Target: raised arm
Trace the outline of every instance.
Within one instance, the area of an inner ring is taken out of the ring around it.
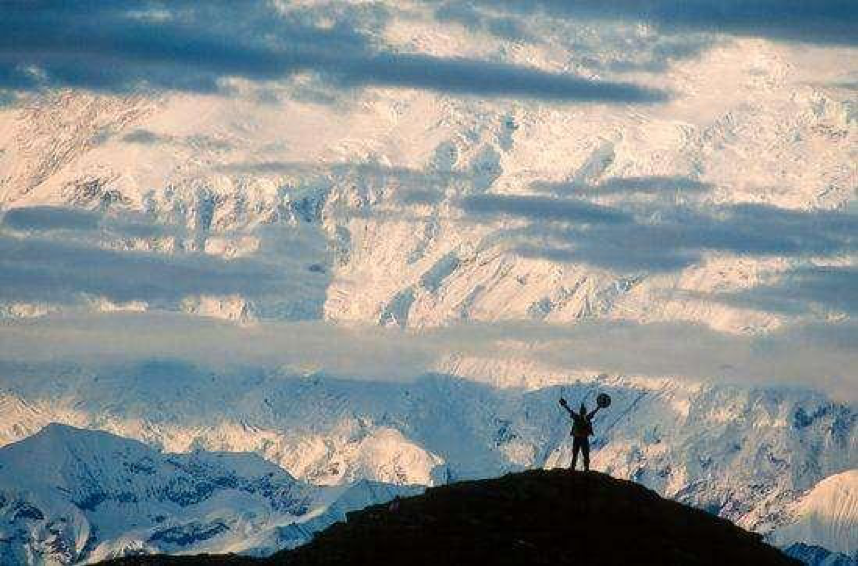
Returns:
[[[601,407],[597,407],[587,415],[588,419],[592,419],[594,417]]]
[[[569,408],[567,403],[565,399],[561,397],[560,401],[560,405],[571,415],[569,416],[574,416],[574,412]]]

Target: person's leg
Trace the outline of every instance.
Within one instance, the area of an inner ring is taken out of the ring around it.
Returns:
[[[583,457],[584,470],[589,470],[590,459],[589,456],[589,438],[583,438],[581,444],[581,449]]]
[[[581,442],[579,437],[573,437],[573,454],[572,461],[570,469],[575,470],[577,462],[579,452],[581,448]]]

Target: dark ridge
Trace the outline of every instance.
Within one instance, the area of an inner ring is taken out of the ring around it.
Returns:
[[[334,524],[305,546],[256,560],[234,556],[158,557],[133,557],[110,562],[115,565],[266,564],[301,566],[380,564],[424,565],[618,565],[641,564],[680,565],[797,565],[802,564],[763,542],[761,537],[703,511],[665,499],[643,486],[595,472],[572,472],[564,470],[534,470],[493,479],[457,483],[429,489],[425,494],[349,513],[347,522]]]

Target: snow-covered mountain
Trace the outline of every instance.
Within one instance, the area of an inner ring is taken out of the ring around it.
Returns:
[[[773,535],[772,540],[783,547],[798,542],[825,548],[838,553],[852,556],[853,560],[858,561],[858,484],[858,468],[827,477],[816,485],[805,495],[791,506],[792,521],[776,530]]]
[[[504,3],[485,3],[466,13],[449,3],[273,2],[273,18],[292,16],[330,32],[347,28],[396,54],[419,54],[459,64],[471,60],[572,76],[597,84],[623,82],[664,94],[660,102],[487,97],[454,90],[355,85],[311,73],[260,81],[226,76],[223,90],[42,88],[0,99],[0,446],[23,440],[54,422],[114,433],[174,454],[153,456],[164,473],[195,458],[207,470],[271,470],[283,485],[345,486],[357,481],[428,485],[529,467],[564,465],[569,461],[568,425],[557,406],[558,395],[591,401],[596,391],[609,391],[615,403],[599,416],[593,466],[710,510],[813,554],[812,544],[855,555],[854,540],[833,533],[852,527],[848,514],[838,514],[830,528],[818,523],[818,507],[848,508],[847,490],[811,495],[858,467],[856,307],[858,140],[857,58],[851,45],[799,45],[762,36],[666,30],[651,24],[565,18],[540,11],[503,20]],[[259,511],[210,540],[224,541],[243,528],[258,534],[259,548],[306,534],[313,518],[294,525],[261,494],[226,487],[200,508],[230,509],[233,495]],[[87,543],[86,524],[102,524],[67,498],[55,502],[74,524],[74,553]],[[112,540],[145,545],[159,525],[135,526],[111,518]],[[182,524],[212,525],[194,505],[164,513]],[[200,455],[193,450],[255,453],[262,461]],[[62,484],[72,495],[88,488],[84,473]],[[124,477],[105,462],[100,474],[118,482]],[[33,439],[75,437],[52,428]],[[158,472],[156,488],[174,481]],[[129,443],[129,455],[150,449]],[[166,6],[150,21],[165,22]]]
[[[249,552],[266,553],[306,542],[313,533],[344,517],[348,511],[418,492],[418,488],[381,484],[362,480],[350,485],[322,489],[296,480],[282,469],[252,454],[203,452],[164,454],[136,441],[100,432],[51,423],[34,435],[0,449],[0,563],[5,565],[86,563],[112,557],[141,553]]]
[[[528,320],[570,323],[586,318],[694,322],[736,334],[774,330],[795,319],[795,313],[758,302],[726,301],[725,297],[791,274],[802,258],[817,257],[820,265],[848,268],[855,220],[820,213],[847,210],[855,195],[858,128],[853,90],[806,82],[790,47],[753,40],[735,40],[670,68],[661,79],[685,93],[672,103],[654,108],[586,106],[561,107],[525,102],[479,101],[417,92],[373,91],[342,107],[287,98],[278,106],[259,103],[253,92],[229,97],[174,94],[157,98],[100,96],[76,91],[27,97],[0,112],[0,202],[5,212],[2,247],[8,273],[0,303],[5,316],[20,317],[83,306],[92,310],[167,309],[230,319],[323,319],[414,327],[436,326],[459,320]],[[73,274],[68,263],[32,263],[48,256],[74,257],[103,268],[98,279]],[[576,223],[617,223],[616,232],[573,230]],[[711,243],[681,229],[699,225],[716,237]],[[842,316],[845,304],[819,303],[829,316]],[[548,224],[534,216],[541,207],[556,209]],[[616,212],[597,220],[600,205]],[[831,221],[825,234],[810,230]],[[428,35],[424,40],[442,42],[443,36]]]

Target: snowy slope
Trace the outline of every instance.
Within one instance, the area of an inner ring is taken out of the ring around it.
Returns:
[[[776,530],[772,536],[772,540],[782,546],[788,546],[793,543],[800,542],[818,546],[853,557],[858,561],[858,470],[853,469],[826,478],[813,487],[808,493],[791,506],[792,521]]]
[[[415,489],[362,482],[341,488],[317,488],[295,480],[288,473],[254,455],[205,452],[178,455],[161,453],[136,441],[52,423],[31,437],[0,449],[0,564],[67,564],[92,561],[134,553],[237,552],[263,553],[305,542],[313,532],[343,518],[346,511],[390,499],[397,494],[413,493]],[[283,535],[280,531],[295,523],[302,523]]]

